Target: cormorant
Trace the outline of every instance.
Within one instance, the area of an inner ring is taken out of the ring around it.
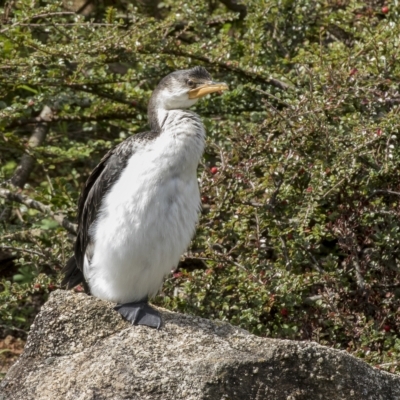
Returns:
[[[197,178],[197,168],[205,146],[205,131],[199,115],[187,109],[207,94],[228,89],[227,84],[214,82],[205,68],[197,66],[191,69],[176,71],[163,78],[152,94],[148,107],[148,115],[151,131],[137,134],[127,139],[108,152],[92,172],[81,194],[78,207],[78,230],[74,253],[63,270],[64,274],[62,285],[69,289],[82,282],[86,290],[96,297],[118,303],[115,308],[121,315],[132,323],[159,328],[162,323],[160,314],[148,304],[148,298],[155,295],[162,285],[164,277],[176,267],[181,256],[187,248],[195,231],[200,205],[200,196]]]

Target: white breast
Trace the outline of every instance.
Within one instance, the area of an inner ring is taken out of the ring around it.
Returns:
[[[204,130],[201,125],[201,135],[195,134],[189,118],[186,123],[183,119],[172,131],[167,124],[165,130],[152,142],[141,144],[131,158],[126,168],[103,201],[101,212],[92,229],[94,240],[94,253],[90,265],[85,261],[84,272],[93,296],[120,303],[137,301],[154,295],[159,289],[165,276],[176,266],[182,253],[186,250],[195,231],[200,203],[200,197],[197,179],[197,167],[204,148]]]

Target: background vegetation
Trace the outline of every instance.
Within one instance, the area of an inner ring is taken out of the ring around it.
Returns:
[[[228,321],[261,336],[313,341],[347,351],[380,368],[399,374],[400,340],[400,261],[399,90],[400,12],[398,1],[308,0],[249,0],[243,5],[227,0],[90,2],[11,0],[3,4],[0,34],[0,162],[1,253],[0,314],[1,357],[18,353],[17,338],[21,346],[36,313],[51,291],[59,287],[60,269],[72,251],[73,227],[65,222],[74,220],[80,187],[103,154],[126,137],[147,129],[146,104],[159,79],[174,70],[203,64],[216,79],[228,82],[232,91],[205,99],[196,109],[203,119],[208,132],[207,150],[199,172],[204,209],[193,246],[177,270],[166,282],[155,303],[169,309]]]

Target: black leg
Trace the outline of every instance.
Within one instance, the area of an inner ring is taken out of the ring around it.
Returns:
[[[122,304],[118,304],[113,308],[120,313],[124,318],[132,323],[132,325],[143,325],[151,327],[158,329],[162,326],[162,321],[160,313],[155,309],[148,304],[148,300],[147,299],[137,302],[128,303]]]

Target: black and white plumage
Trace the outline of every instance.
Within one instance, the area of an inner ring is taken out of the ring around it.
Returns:
[[[173,72],[162,80],[152,94],[148,108],[148,114],[151,130],[129,138],[108,152],[91,174],[80,197],[78,216],[78,234],[75,246],[75,254],[68,262],[64,270],[65,275],[63,284],[70,289],[82,281],[94,296],[122,304],[116,308],[122,315],[133,323],[159,327],[161,322],[159,314],[147,304],[147,298],[155,295],[161,286],[164,278],[178,264],[180,256],[186,250],[195,231],[200,205],[200,196],[197,178],[197,168],[204,149],[205,139],[204,127],[198,115],[188,109],[206,94],[228,89],[226,84],[213,82],[208,72],[202,66],[191,69]]]

